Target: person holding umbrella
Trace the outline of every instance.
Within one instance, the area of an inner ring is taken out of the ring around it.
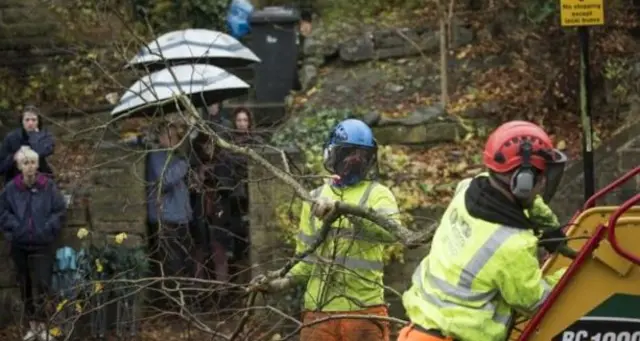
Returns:
[[[210,105],[206,108],[205,120],[208,126],[216,132],[223,133],[228,133],[228,129],[229,130],[233,128],[232,122],[222,116],[222,103],[218,102]]]
[[[149,184],[147,190],[148,194],[147,203],[148,220],[150,225],[156,228],[159,252],[165,275],[170,277],[175,276],[190,276],[192,270],[189,263],[191,243],[188,225],[192,217],[192,209],[190,204],[186,179],[189,168],[186,159],[175,152],[182,137],[183,130],[176,124],[168,122],[160,123],[158,138],[161,149],[152,151],[147,156],[146,180]]]

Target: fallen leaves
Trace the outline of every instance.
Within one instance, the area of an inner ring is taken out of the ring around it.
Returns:
[[[462,179],[479,174],[482,170],[480,153],[485,142],[478,138],[472,138],[464,142],[443,144],[432,148],[418,149],[400,146],[382,146],[380,150],[380,163],[381,177],[386,185],[390,187],[397,199],[401,211],[410,211],[420,207],[436,204],[444,204],[449,201],[458,182]]]
[[[557,149],[562,151],[566,150],[567,146],[567,144],[565,140],[561,140],[556,143],[556,147]]]

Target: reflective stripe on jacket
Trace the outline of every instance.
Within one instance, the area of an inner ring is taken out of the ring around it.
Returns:
[[[411,321],[427,329],[439,329],[445,334],[464,341],[502,341],[506,339],[514,309],[526,313],[532,313],[542,304],[561,275],[563,270],[544,280],[536,257],[537,239],[531,230],[518,229],[491,223],[472,217],[465,206],[465,195],[470,182],[465,180],[459,184],[451,204],[447,209],[435,234],[429,255],[424,258],[413,274],[411,287],[403,296],[403,304]]]
[[[306,282],[304,305],[306,310],[331,312],[336,311],[349,311],[362,310],[369,306],[384,304],[383,272],[384,266],[383,256],[385,245],[394,241],[393,236],[382,228],[368,221],[353,217],[342,217],[335,222],[325,240],[315,252],[293,268],[290,273],[298,282]],[[382,214],[391,215],[391,219],[399,219],[397,203],[391,191],[387,187],[375,182],[365,181],[357,185],[340,190],[325,184],[311,193],[314,198],[327,197],[336,200],[340,200],[350,204],[373,209]],[[296,253],[300,253],[308,249],[318,236],[323,223],[311,214],[310,204],[304,202],[301,213],[299,234],[296,245]]]

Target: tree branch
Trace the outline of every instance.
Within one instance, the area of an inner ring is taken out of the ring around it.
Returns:
[[[247,147],[241,147],[231,143],[221,138],[219,134],[204,125],[197,114],[197,110],[186,95],[181,95],[178,99],[182,107],[186,109],[191,118],[196,118],[194,124],[206,134],[215,138],[216,144],[222,148],[247,156],[258,164],[266,169],[287,185],[294,189],[297,195],[307,202],[313,203],[316,201],[310,196],[310,192],[306,189],[289,174],[281,170],[272,164],[252,149]],[[435,228],[435,223],[426,228],[426,232],[418,233],[410,230],[390,218],[371,209],[367,209],[348,204],[344,202],[338,202],[336,206],[336,210],[338,214],[348,214],[368,220],[380,226],[392,234],[403,244],[408,247],[414,247],[422,245],[429,242],[432,232]]]

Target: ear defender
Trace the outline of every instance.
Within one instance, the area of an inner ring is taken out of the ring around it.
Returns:
[[[511,178],[510,189],[512,193],[516,198],[524,200],[528,199],[531,197],[534,186],[535,186],[536,176],[533,170],[530,162],[532,153],[531,141],[525,140],[521,143],[520,152],[522,163],[521,165]]]

